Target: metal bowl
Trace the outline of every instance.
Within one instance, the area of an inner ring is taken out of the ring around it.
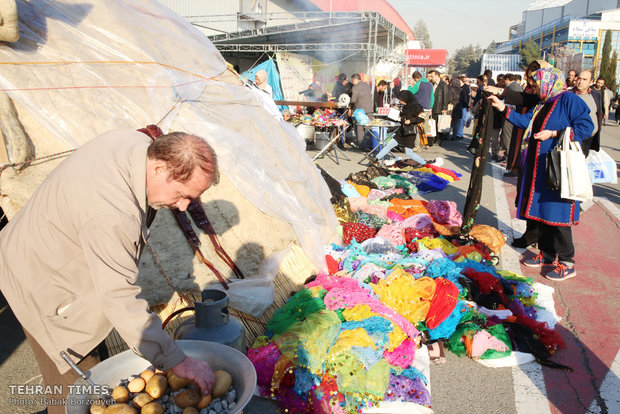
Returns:
[[[212,342],[192,340],[177,340],[178,346],[190,357],[207,361],[211,366],[213,371],[220,370],[226,370],[232,377],[232,383],[237,395],[235,408],[229,412],[230,414],[239,413],[249,402],[255,390],[257,378],[254,367],[247,357],[240,352],[228,346]],[[92,381],[98,385],[106,385],[113,388],[119,384],[122,379],[129,379],[151,366],[149,362],[129,350],[103,361],[92,368],[89,373]],[[88,414],[90,408],[89,403],[99,396],[73,392],[67,397],[66,414]],[[80,379],[74,384],[81,387],[73,387],[74,390],[88,385],[84,380]]]

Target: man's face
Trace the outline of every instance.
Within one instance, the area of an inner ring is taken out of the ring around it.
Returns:
[[[351,82],[353,85],[357,85],[360,81],[360,80],[356,78],[352,78]]]
[[[605,84],[605,80],[601,79],[598,79],[596,82],[596,88],[598,89],[602,89],[602,88]]]
[[[567,80],[567,84],[572,85],[573,82],[576,76],[576,72],[572,70],[568,72]]]
[[[199,169],[196,170],[188,181],[182,182],[170,179],[168,169],[163,161],[156,160],[151,163],[147,162],[147,202],[149,206],[157,210],[161,208],[172,209],[177,209],[181,211],[185,211],[191,201],[197,198],[211,186],[212,178]]]
[[[579,92],[584,93],[586,92],[591,84],[592,77],[590,73],[591,72],[583,71],[577,76],[575,86]]]

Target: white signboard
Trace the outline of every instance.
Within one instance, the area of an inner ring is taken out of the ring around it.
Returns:
[[[570,20],[568,37],[575,37],[579,38],[584,37],[586,38],[591,37],[598,37],[601,21],[583,20]]]
[[[305,99],[298,92],[306,90],[313,81],[313,75],[312,58],[308,56],[300,54],[296,54],[285,52],[279,52],[276,55],[283,93],[284,100],[300,101]]]

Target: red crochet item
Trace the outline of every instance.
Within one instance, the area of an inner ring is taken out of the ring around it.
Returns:
[[[501,284],[500,280],[491,274],[486,272],[479,272],[471,268],[467,268],[461,272],[465,276],[473,281],[477,285],[479,289],[482,294],[489,294],[493,291],[497,292],[501,298],[504,305],[506,306],[508,305],[508,301],[504,293],[503,285]]]
[[[429,329],[433,329],[440,325],[452,312],[456,306],[458,299],[459,291],[456,285],[448,280],[441,278],[435,279],[436,287],[434,297],[430,300],[431,304],[426,319],[426,324]]]
[[[516,322],[526,326],[533,330],[542,344],[553,354],[558,348],[565,348],[565,343],[559,333],[555,330],[550,328],[546,322],[535,320],[524,315],[516,315]]]
[[[343,241],[345,245],[349,245],[353,237],[359,243],[371,238],[375,237],[377,233],[376,229],[369,227],[361,223],[349,222],[343,224]]]

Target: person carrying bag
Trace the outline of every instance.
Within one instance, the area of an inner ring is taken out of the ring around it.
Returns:
[[[509,108],[496,96],[488,97],[494,107],[504,114],[505,118],[515,126],[524,130],[521,152],[522,173],[519,178],[519,193],[517,203],[517,214],[519,219],[530,219],[538,222],[538,254],[526,253],[521,262],[526,266],[543,268],[544,277],[554,281],[562,281],[576,276],[574,257],[575,252],[572,236],[571,226],[578,222],[580,213],[579,200],[587,199],[587,187],[580,178],[590,176],[586,173],[580,173],[579,153],[583,158],[576,143],[590,137],[594,128],[587,104],[575,94],[566,93],[566,84],[563,73],[554,68],[542,68],[532,73],[529,82],[541,101],[526,114],[519,114]],[[569,142],[565,148],[570,154],[560,155],[560,189],[550,189],[547,185],[547,154],[553,151],[561,137],[561,131],[568,127],[572,130],[571,135],[565,134],[563,140]],[[563,191],[565,179],[570,187]]]

